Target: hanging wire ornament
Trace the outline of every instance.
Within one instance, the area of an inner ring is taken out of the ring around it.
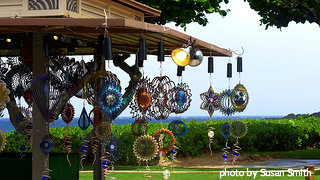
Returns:
[[[32,83],[32,89],[33,97],[42,115],[46,121],[48,121],[52,118],[56,116],[56,112],[55,111],[61,96],[61,92],[64,91],[64,87],[61,85],[61,81],[57,76],[50,74],[41,74],[34,78],[34,79]]]
[[[107,142],[104,143],[102,147],[103,149],[102,153],[103,152],[108,152],[108,154],[105,154],[106,158],[111,162],[111,164],[120,159],[123,153],[123,145],[120,138],[116,135],[115,134],[111,134],[111,135]]]
[[[220,108],[221,113],[227,116],[232,116],[236,111],[236,110],[232,104],[231,101],[231,92],[233,92],[229,89],[224,90],[221,94],[221,98],[220,102],[221,106],[221,110]]]
[[[168,130],[170,130],[173,134],[175,137],[179,137],[183,136],[187,133],[187,129],[188,129],[186,124],[183,121],[179,120],[173,120],[168,126]]]
[[[49,165],[48,160],[45,160],[44,167],[45,165],[45,168],[42,172],[41,174],[42,178],[41,180],[49,180],[52,178],[49,176],[50,172],[51,172],[53,171],[49,169]]]
[[[150,110],[151,115],[157,120],[164,120],[168,118],[170,113],[171,113],[169,101],[168,92],[175,87],[175,83],[173,81],[172,82],[168,76],[159,76],[157,77],[156,77],[152,80],[151,85],[153,87],[151,100],[152,99]]]
[[[204,110],[208,111],[209,114],[211,118],[214,111],[220,109],[222,105],[221,104],[221,95],[217,93],[216,94],[211,86],[210,86],[207,92],[201,93],[200,96],[201,100],[203,101],[200,106],[201,109]]]
[[[6,137],[2,131],[1,130],[0,128],[0,152],[5,148],[6,142]]]
[[[90,111],[89,116],[89,120],[94,127],[95,127],[99,124],[100,124],[101,121],[103,117],[103,113],[102,112],[98,107],[94,107],[94,109]]]
[[[28,66],[21,64],[20,65],[16,65],[12,67],[11,68],[8,73],[7,73],[5,78],[7,83],[8,88],[14,96],[19,98],[19,99],[23,96],[26,91],[31,89],[32,81],[33,78],[31,70]]]
[[[99,106],[98,105],[99,97],[99,92],[102,87],[104,82],[107,81],[113,82],[119,89],[120,92],[121,90],[120,81],[115,74],[114,74],[110,71],[101,70],[99,71],[94,72],[85,80],[83,89],[84,93],[84,96],[90,105],[92,105],[95,107]]]
[[[120,89],[116,84],[115,82],[111,81],[109,79],[105,81],[104,81],[98,95],[98,103],[99,107],[103,113],[106,119],[107,118],[109,120],[113,120],[118,114],[119,113],[122,106],[122,95]]]
[[[49,64],[48,66],[51,74],[54,74],[59,77],[62,78],[62,83],[65,88],[65,92],[69,94],[73,94],[76,95],[83,85],[84,79],[84,75],[85,75],[87,71],[84,64],[78,61],[77,61],[73,58],[66,57],[62,56],[63,57],[54,58],[50,58],[49,60]]]
[[[179,82],[175,87],[170,90],[168,94],[169,102],[170,106],[169,107],[171,112],[177,113],[175,114],[186,112],[189,107],[191,102],[191,98],[192,94],[191,95],[191,90],[187,84],[185,83]]]
[[[133,149],[134,153],[138,160],[139,161],[149,161],[153,159],[157,154],[158,150],[158,144],[154,138],[152,136],[144,135],[145,136],[141,136],[135,140],[133,147]]]
[[[137,137],[139,137],[146,134],[148,129],[148,125],[147,125],[148,123],[146,119],[142,118],[143,119],[137,119],[133,122],[135,123],[132,123],[131,130],[133,135]]]
[[[249,101],[249,95],[246,89],[243,85],[239,83],[239,84],[236,85],[232,91],[230,96],[231,102],[234,107],[234,109],[238,112],[243,112],[243,111],[246,107]]]
[[[175,144],[175,140],[176,141],[172,132],[169,130],[162,128],[155,132],[153,136],[156,141],[158,142],[159,148],[159,152],[162,153],[166,153],[170,151],[171,151]]]
[[[4,81],[0,80],[0,113],[1,115],[3,111],[6,107],[8,102],[9,103],[10,102],[10,98],[9,97],[10,91],[7,87],[7,85]]]
[[[85,159],[86,159],[87,156],[88,146],[89,141],[85,139],[82,141],[82,145],[80,149],[80,163],[81,169],[79,170],[83,170],[83,165],[82,161]]]
[[[229,123],[228,122],[224,122],[226,123],[222,126],[221,132],[223,136],[226,140],[226,142],[225,146],[222,150],[223,152],[222,156],[224,160],[223,162],[225,167],[227,162],[228,162],[227,158],[228,160],[228,155],[230,148],[228,145],[228,139],[231,135],[230,131],[230,127],[231,127]]]
[[[230,127],[230,132],[233,137],[237,139],[236,143],[234,144],[233,155],[234,155],[232,163],[233,165],[234,166],[240,154],[241,149],[238,144],[239,144],[238,139],[244,137],[246,135],[247,131],[247,126],[245,122],[240,120],[233,120]]]
[[[46,154],[47,154],[51,151],[53,147],[53,143],[52,142],[49,138],[50,137],[46,136],[45,137],[40,143],[40,149]]]
[[[61,114],[62,120],[68,125],[73,119],[75,113],[74,111],[74,107],[71,105],[73,104],[67,103],[66,104],[63,108]]]
[[[139,79],[136,86],[134,97],[130,103],[129,106],[131,109],[130,113],[131,113],[133,118],[137,119],[141,119],[144,118],[148,120],[150,120],[150,112],[149,112],[152,99],[151,94],[151,90],[154,89],[151,84],[150,81],[150,79],[146,77],[143,77]]]
[[[111,136],[112,129],[109,123],[106,122],[102,122],[98,124],[95,129],[95,133],[99,140],[104,141],[109,140],[109,139]]]

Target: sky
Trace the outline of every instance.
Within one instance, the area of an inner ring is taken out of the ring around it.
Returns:
[[[194,23],[188,25],[185,33],[182,28],[175,26],[173,22],[164,26],[166,26],[226,49],[230,49],[234,51],[241,52],[241,47],[244,47],[243,62],[243,73],[241,73],[241,83],[245,86],[249,93],[250,99],[247,107],[241,115],[246,116],[262,116],[285,115],[292,113],[311,113],[320,111],[320,60],[319,56],[320,48],[320,28],[317,24],[313,23],[298,24],[291,22],[288,27],[280,29],[270,27],[266,31],[264,25],[260,26],[260,18],[258,14],[250,8],[247,2],[239,1],[231,1],[226,5],[222,6],[231,10],[225,18],[217,14],[206,15],[209,21],[208,25],[204,27]],[[200,94],[208,90],[210,83],[209,75],[207,72],[207,57],[204,57],[202,64],[196,67],[187,66],[183,74],[183,82],[187,83],[191,89],[192,95],[192,100],[190,108],[182,116],[208,116],[207,111],[201,110],[200,107],[201,102]],[[228,80],[226,76],[226,66],[230,58],[222,57],[215,57],[215,71],[212,77],[212,83],[214,91],[218,93],[228,88]],[[156,59],[156,56],[148,56],[148,60],[144,62],[144,74],[151,78],[159,76],[160,72],[158,68],[159,64]],[[163,75],[167,75],[175,82],[177,82],[176,70],[176,66],[169,56],[163,64]],[[129,76],[121,70],[110,63],[110,70],[114,72],[120,78],[123,93],[129,82]],[[231,80],[231,87],[233,87],[239,82],[239,76],[236,72],[236,54],[230,60],[233,64],[233,77]],[[70,102],[75,106],[76,112],[76,116],[80,116],[82,108],[82,100],[73,97]],[[131,116],[129,107],[120,116]],[[134,57],[127,60],[128,64],[134,64]],[[216,111],[213,116],[223,116],[220,112]],[[92,106],[86,105],[87,112],[91,110]],[[7,112],[4,112],[5,117],[8,117]],[[85,57],[86,61],[92,57]],[[80,56],[76,59],[81,60]]]

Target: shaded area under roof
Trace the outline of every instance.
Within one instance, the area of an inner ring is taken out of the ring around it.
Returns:
[[[110,19],[107,20],[109,36],[112,36],[113,46],[113,53],[118,54],[137,54],[139,43],[139,38],[145,37],[147,41],[147,54],[157,54],[157,43],[161,40],[165,42],[165,51],[166,55],[170,55],[173,50],[181,47],[188,43],[190,36],[167,27],[128,19]],[[81,39],[85,39],[92,42],[98,42],[98,35],[104,34],[105,30],[105,19],[101,18],[0,18],[0,33],[18,33],[33,32],[54,33]],[[214,56],[232,56],[232,52],[201,40],[191,37],[192,40],[196,39],[196,45],[203,53],[206,57],[210,55]],[[86,52],[81,53],[83,54],[93,54],[93,50],[87,48]]]

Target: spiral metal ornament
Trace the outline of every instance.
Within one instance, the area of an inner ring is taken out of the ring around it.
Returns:
[[[93,73],[85,80],[83,89],[84,93],[84,96],[90,105],[93,105],[94,107],[98,106],[99,96],[99,92],[103,86],[103,83],[106,81],[114,82],[117,87],[119,87],[119,91],[121,91],[120,81],[117,77],[116,75],[109,71],[100,70]]]
[[[71,94],[71,93],[76,95],[83,85],[84,79],[84,75],[85,75],[87,71],[84,64],[80,62],[75,60],[74,58],[64,57],[60,57],[58,58],[53,58],[49,59],[49,69],[51,73],[62,78],[62,83],[65,88],[65,92],[69,94]]]
[[[82,161],[85,159],[86,159],[87,156],[88,146],[89,141],[85,139],[82,141],[82,145],[80,149],[80,163],[81,169],[79,170],[83,170],[83,165]]]
[[[154,138],[152,136],[144,135],[145,136],[140,136],[139,138],[135,140],[133,147],[133,150],[135,155],[139,161],[147,161],[151,160],[157,155],[158,149],[158,144]]]
[[[159,152],[162,153],[166,153],[170,151],[171,151],[175,144],[175,140],[176,141],[172,132],[169,130],[161,128],[155,132],[153,136],[156,141],[158,142],[159,148]]]
[[[189,107],[191,102],[191,98],[192,94],[191,95],[191,90],[187,84],[185,83],[178,83],[175,87],[170,90],[168,94],[169,98],[169,107],[172,112],[177,113],[175,114],[186,112]]]
[[[233,156],[233,162],[232,160],[233,167],[234,167],[236,163],[238,158],[239,158],[241,149],[239,145],[238,146],[239,142],[238,144],[238,138],[235,144],[234,143]]]
[[[71,142],[71,137],[72,136],[68,135],[64,137],[63,142],[63,149],[67,150],[67,160],[70,166],[71,166],[71,163],[69,159],[69,154],[70,154],[72,150],[71,146],[72,140]]]
[[[122,106],[122,95],[120,89],[116,84],[115,82],[108,80],[107,80],[103,83],[98,95],[98,103],[99,107],[107,119],[111,121],[112,120],[118,115]]]
[[[6,79],[8,88],[15,97],[21,98],[27,90],[31,89],[32,82],[33,78],[31,70],[28,66],[21,64],[20,65],[16,65],[12,67],[6,75]]]
[[[148,129],[148,125],[147,125],[148,123],[146,119],[142,118],[143,119],[136,119],[132,125],[131,128],[132,134],[137,137],[139,137],[146,134]]]
[[[94,127],[96,127],[101,121],[103,117],[103,113],[102,112],[98,107],[94,107],[94,109],[90,111],[89,116],[89,120]]]
[[[10,91],[7,87],[7,85],[4,81],[0,80],[0,115],[1,113],[6,107],[8,102],[10,102],[10,98],[9,97]]]
[[[75,112],[74,111],[74,106],[73,108],[72,104],[68,103],[63,107],[61,114],[62,120],[67,124],[69,124],[72,120],[74,116]]]
[[[99,140],[104,141],[109,140],[109,139],[111,136],[112,129],[109,123],[105,122],[101,122],[101,123],[97,125],[95,129],[95,133]]]
[[[231,135],[230,130],[231,125],[227,122],[225,122],[225,123],[222,127],[221,132],[224,138],[226,139],[226,143],[224,148],[222,149],[223,153],[223,157],[224,161],[223,162],[225,166],[228,161],[227,158],[228,160],[228,154],[230,149],[231,149],[228,145],[228,139]]]
[[[157,120],[164,120],[168,118],[170,113],[171,113],[169,101],[168,93],[171,89],[175,87],[175,83],[173,81],[172,82],[168,76],[158,76],[153,79],[150,85],[154,88],[152,94],[152,101],[151,105],[150,110],[151,115]]]
[[[236,85],[232,91],[230,96],[231,102],[234,107],[236,111],[241,112],[245,109],[249,101],[249,95],[246,89],[243,85],[239,83],[239,84]]]
[[[3,132],[0,130],[0,152],[3,150],[6,144],[6,138]]]
[[[153,88],[151,84],[150,79],[146,77],[141,77],[137,82],[136,88],[134,92],[135,92],[134,97],[130,103],[129,106],[131,109],[130,113],[131,113],[133,118],[138,119],[145,118],[149,120],[150,120],[150,107],[152,99],[151,94],[152,96],[152,90]]]
[[[220,100],[221,106],[221,110],[220,108],[221,113],[227,116],[232,116],[236,111],[236,110],[232,104],[231,101],[231,92],[233,92],[229,89],[225,90],[221,93],[221,102]]]
[[[108,152],[105,155],[107,159],[111,162],[114,162],[120,159],[123,153],[123,145],[120,138],[114,134],[112,134],[110,138],[102,147],[103,148],[102,152]]]
[[[200,96],[201,100],[203,101],[201,105],[200,104],[200,109],[208,111],[208,112],[211,118],[212,116],[212,115],[215,110],[219,110],[221,107],[221,95],[217,93],[216,94],[211,86],[210,86],[207,92],[201,93]]]
[[[173,121],[168,125],[168,129],[172,132],[174,136],[179,137],[180,137],[186,134],[187,133],[187,129],[188,129],[186,124],[183,121],[179,120],[175,120]]]

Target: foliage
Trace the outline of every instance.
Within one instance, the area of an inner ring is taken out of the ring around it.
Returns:
[[[283,120],[261,119],[248,119],[244,120],[248,127],[248,131],[247,135],[239,140],[239,144],[243,151],[250,152],[283,151],[316,148],[320,148],[320,118],[310,117],[300,117],[296,119]],[[200,156],[204,153],[209,151],[208,145],[209,141],[207,134],[208,127],[207,126],[211,121],[199,122],[192,120],[186,123],[188,127],[188,131],[185,136],[177,137],[178,156],[189,157]],[[132,148],[134,141],[137,138],[131,134],[131,124],[121,125],[116,125],[112,124],[113,133],[119,135],[124,145],[124,153],[120,161],[123,164],[132,164],[136,163]],[[212,125],[215,129],[215,134],[214,141],[212,144],[212,149],[217,152],[220,153],[225,144],[225,140],[221,133],[221,127],[227,121],[223,120],[212,121]],[[88,128],[84,133],[79,127],[69,127],[70,133],[72,137],[72,147],[73,151],[79,152],[82,140],[92,129],[92,127]],[[19,152],[21,136],[16,132],[12,131],[7,133],[6,132],[7,141],[6,152]],[[168,124],[166,123],[150,123],[148,126],[148,135],[153,135],[154,132],[162,127],[167,128]],[[55,136],[61,138],[66,134],[66,128],[53,128],[49,131]],[[61,152],[62,148],[58,146],[59,142],[55,142],[55,147],[52,152]],[[229,145],[231,146],[236,142],[236,138],[230,137],[229,140]]]
[[[317,23],[320,27],[320,0],[244,0],[249,2],[251,8],[258,12],[261,17],[261,24],[266,24],[266,30],[270,26],[276,26],[277,28],[286,27],[288,26],[289,22],[293,21],[297,23],[304,23],[307,21],[311,23]]]
[[[186,27],[186,24],[193,22],[195,22],[201,25],[206,26],[209,20],[206,18],[206,14],[213,13],[219,13],[222,17],[226,16],[229,10],[225,10],[221,9],[220,5],[223,1],[228,4],[228,0],[136,0],[145,4],[162,11],[161,16],[157,18],[152,18],[149,20],[155,23],[164,25],[169,22],[175,22],[177,26]]]

